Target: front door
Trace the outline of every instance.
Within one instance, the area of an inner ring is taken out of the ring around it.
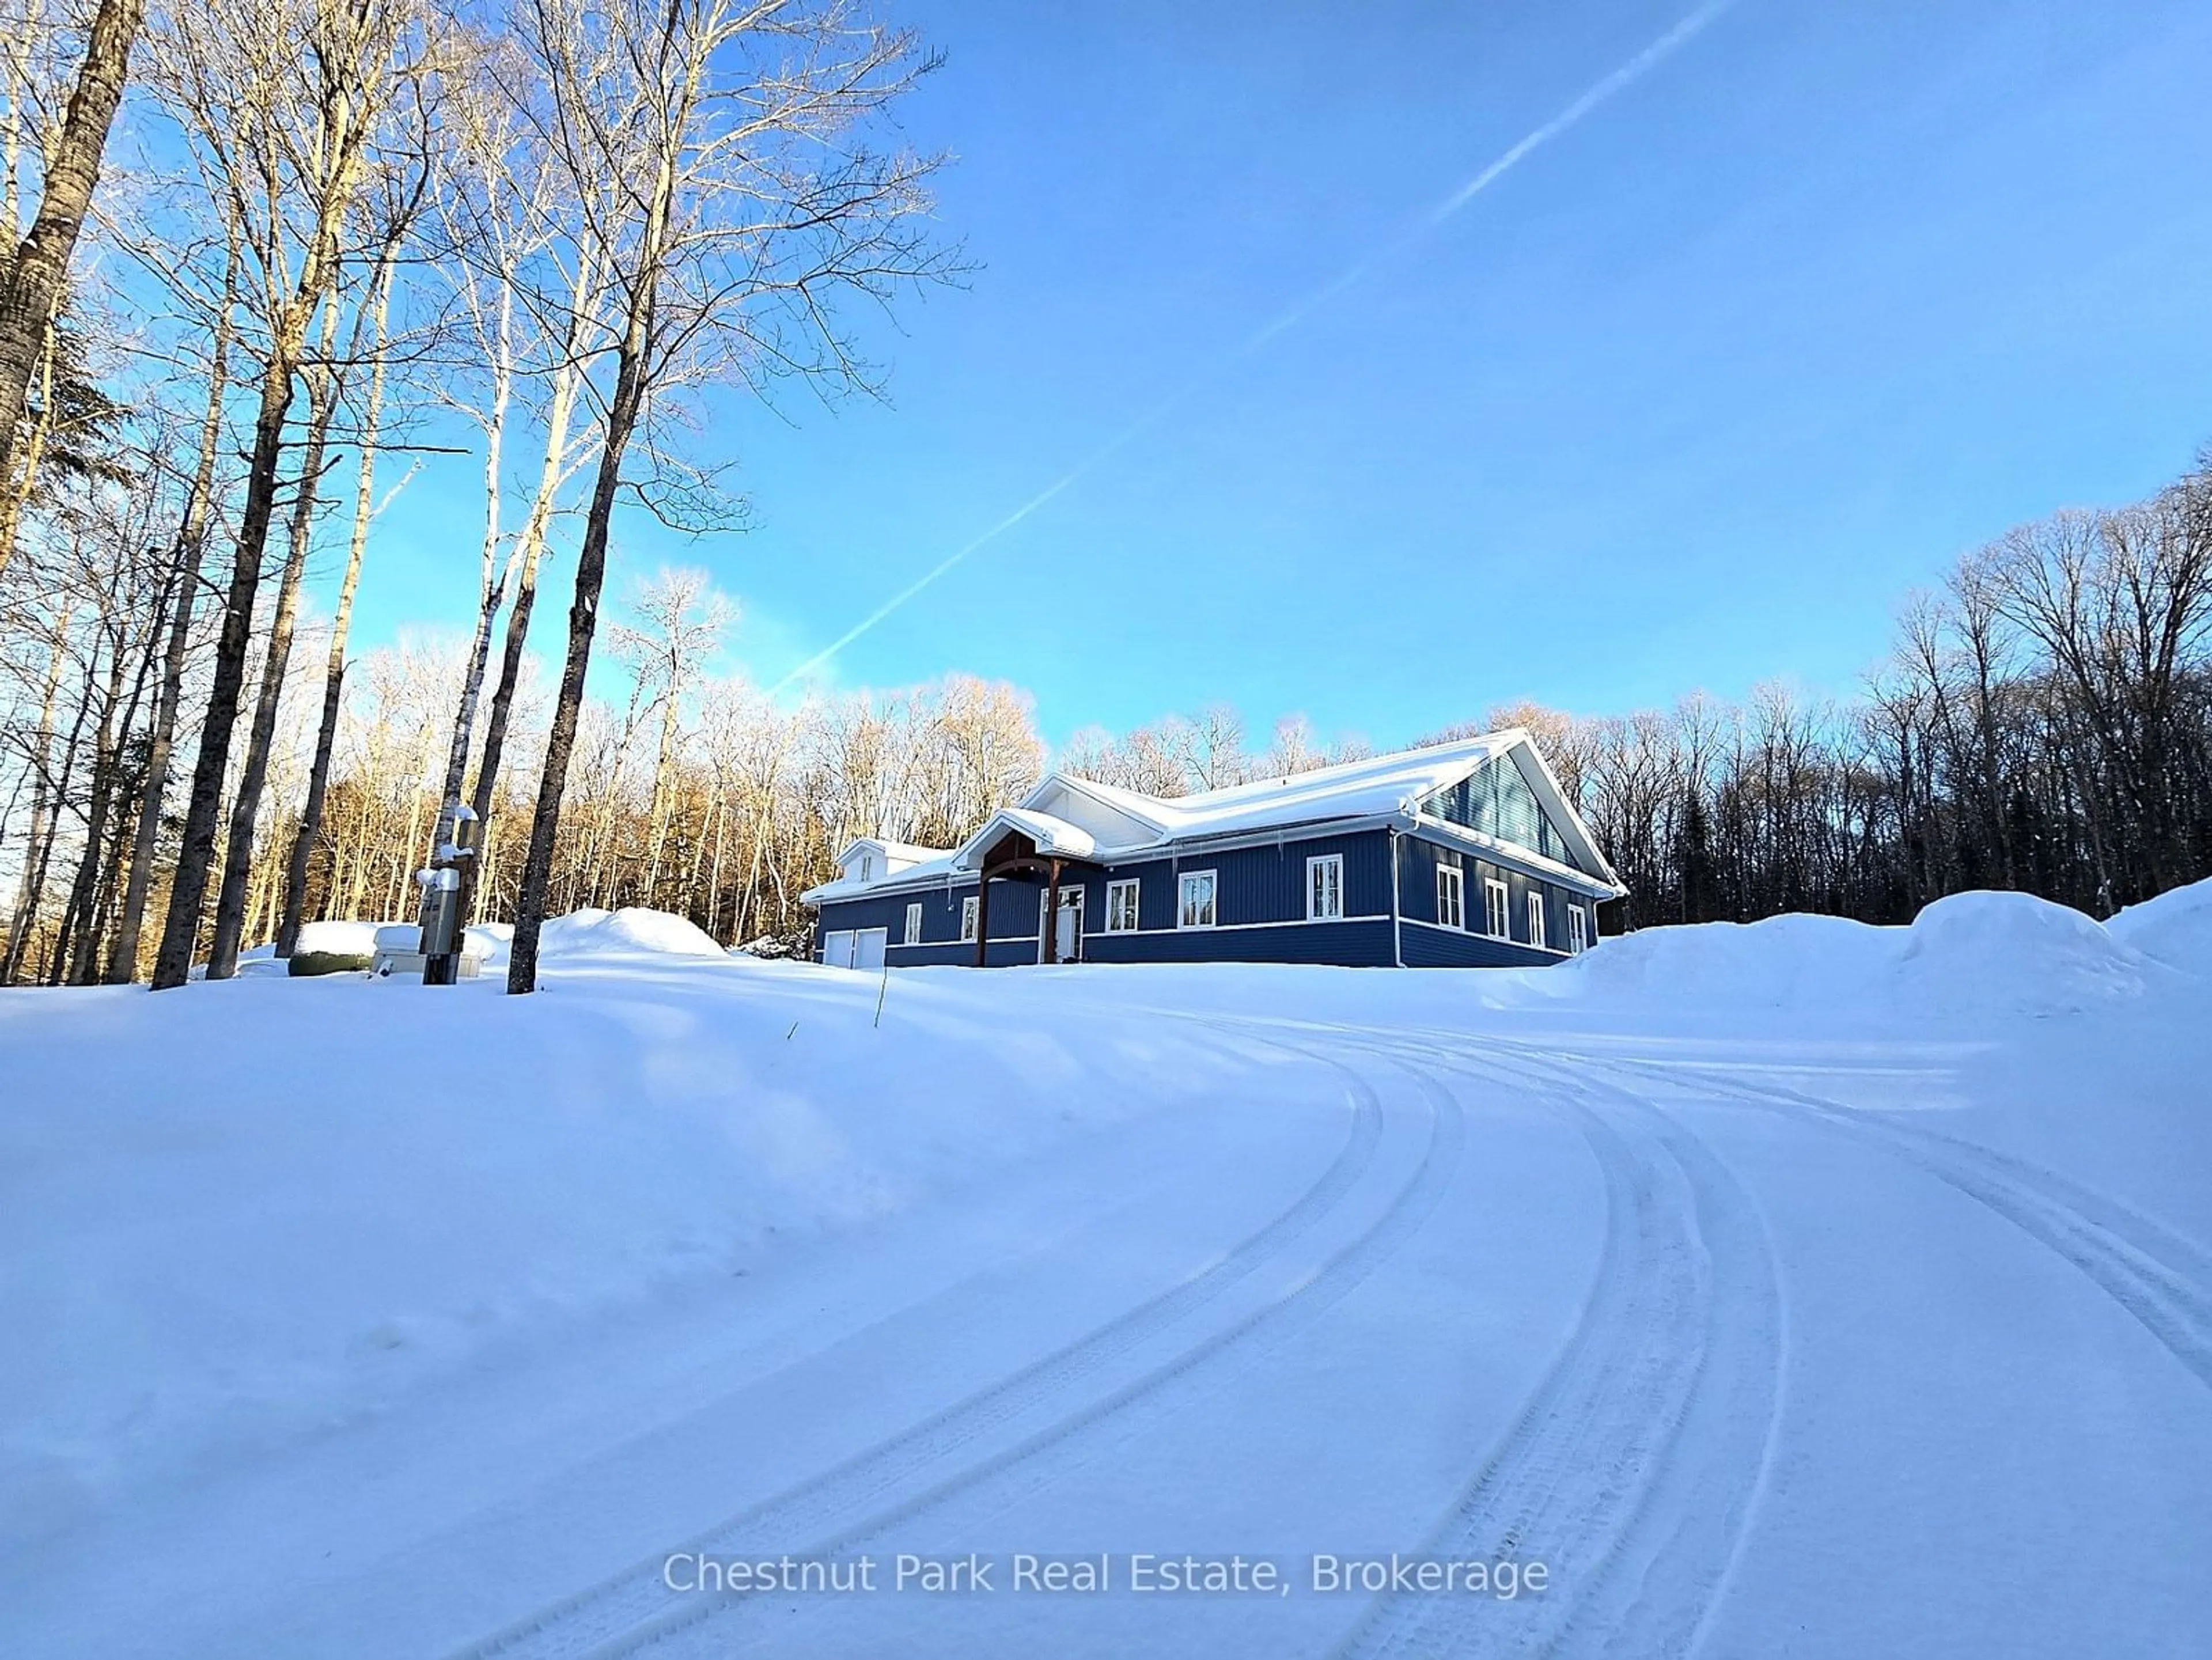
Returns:
[[[1054,962],[1071,963],[1081,960],[1084,888],[1078,886],[1062,889],[1054,933]]]

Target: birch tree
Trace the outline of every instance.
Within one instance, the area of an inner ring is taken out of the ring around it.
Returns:
[[[39,208],[31,227],[0,271],[0,480],[13,480],[21,469],[17,435],[33,373],[42,358],[51,362],[52,336],[61,312],[71,257],[90,207],[109,131],[124,89],[131,52],[143,21],[145,0],[100,0],[58,131],[47,149]],[[3,568],[12,545],[0,543],[0,568]],[[11,198],[15,188],[12,167],[8,182]]]
[[[230,577],[185,816],[183,843],[153,979],[156,989],[185,984],[195,951],[242,690],[263,561],[278,501],[286,429],[313,325],[333,289],[347,224],[362,190],[370,143],[406,80],[422,70],[422,40],[410,0],[200,0],[191,12],[172,15],[155,36],[157,88],[192,149],[209,194],[223,197],[244,228],[261,378]]]
[[[923,221],[934,159],[870,148],[868,129],[933,64],[909,33],[885,27],[848,0],[530,0],[522,34],[550,90],[547,149],[576,201],[593,202],[599,184],[614,182],[612,198],[584,223],[582,238],[607,273],[610,331],[595,344],[603,377],[599,450],[580,542],[567,647],[515,914],[507,989],[531,992],[562,799],[592,648],[616,502],[626,488],[662,514],[679,510],[655,473],[625,477],[632,446],[668,393],[703,379],[795,374],[830,387],[867,385],[867,369],[832,319],[841,293],[888,298],[901,287],[947,268]]]

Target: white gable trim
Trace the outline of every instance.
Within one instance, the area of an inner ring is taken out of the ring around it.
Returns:
[[[1006,832],[1016,832],[1035,842],[1041,855],[1094,861],[1101,853],[1097,841],[1085,827],[1028,807],[1000,810],[963,843],[951,860],[952,869],[964,873],[978,871],[990,846]]]
[[[1565,789],[1527,731],[1516,728],[1501,754],[1512,756],[1544,811],[1572,846],[1578,863],[1619,893],[1626,893],[1617,873],[1606,859],[1588,827],[1565,796]]]
[[[1145,815],[1090,787],[1088,781],[1058,771],[1048,774],[1020,802],[1021,808],[1060,817],[1090,831],[1102,845],[1139,844],[1159,838],[1166,832],[1163,821]],[[1109,822],[1103,824],[1085,824],[1078,813],[1054,811],[1054,804],[1066,797],[1074,797],[1085,815],[1095,815]],[[1127,834],[1116,834],[1116,827],[1126,827]]]

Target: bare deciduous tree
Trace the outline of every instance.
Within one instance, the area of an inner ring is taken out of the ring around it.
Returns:
[[[580,202],[610,179],[621,187],[583,234],[607,274],[611,329],[600,448],[583,529],[567,648],[515,915],[508,991],[535,989],[538,930],[597,621],[615,502],[626,483],[663,514],[672,505],[651,479],[625,480],[625,461],[657,398],[697,378],[797,374],[830,387],[864,384],[866,370],[834,322],[831,307],[842,290],[878,296],[946,268],[921,222],[933,159],[868,148],[866,128],[931,65],[909,33],[887,29],[847,0],[792,5],[781,0],[534,0],[524,35],[552,91],[550,154]]]

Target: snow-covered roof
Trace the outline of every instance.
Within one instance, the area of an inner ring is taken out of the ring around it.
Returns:
[[[856,838],[852,847],[868,846],[881,851],[889,860],[910,865],[941,857],[947,850],[907,843],[880,837]]]
[[[999,810],[982,828],[969,837],[954,857],[953,864],[960,870],[977,869],[991,847],[1008,830],[1017,831],[1030,839],[1042,855],[1084,860],[1093,858],[1100,848],[1092,833],[1060,818],[1022,807]]]
[[[1399,751],[1167,800],[1057,771],[1046,775],[1016,807],[1000,810],[957,850],[902,848],[920,857],[866,883],[847,877],[806,891],[807,903],[852,897],[887,885],[906,887],[970,873],[1007,830],[1018,830],[1048,856],[1113,861],[1166,852],[1184,842],[1323,824],[1413,819],[1429,795],[1461,781],[1490,761],[1510,754],[1572,851],[1577,869],[1514,846],[1511,854],[1571,877],[1618,887],[1618,880],[1525,730],[1511,728],[1433,747]],[[1492,839],[1430,821],[1431,825],[1485,842]]]
[[[1231,833],[1327,819],[1385,815],[1408,809],[1435,789],[1455,783],[1522,734],[1499,733],[1427,749],[1396,752],[1159,801],[1139,797],[1171,839]]]

